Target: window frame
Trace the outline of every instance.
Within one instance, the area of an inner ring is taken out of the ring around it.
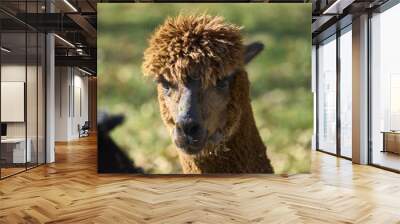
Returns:
[[[397,173],[400,173],[400,170],[381,165],[373,162],[373,132],[372,121],[373,117],[372,108],[373,107],[372,98],[373,91],[372,84],[372,54],[373,56],[372,45],[373,38],[372,31],[372,20],[375,14],[380,14],[400,4],[400,0],[388,0],[383,4],[378,7],[368,11],[368,29],[367,33],[368,43],[368,67],[367,71],[368,79],[368,112],[367,110],[368,116],[368,127],[367,125],[368,131],[368,148],[367,159],[368,165],[379,168],[385,170]]]
[[[40,166],[47,163],[47,109],[47,50],[47,32],[44,32],[33,27],[15,17],[7,11],[0,8],[2,12],[9,16],[16,21],[22,24],[23,29],[15,31],[25,35],[25,65],[24,63],[25,69],[25,93],[24,108],[25,150],[25,164],[24,169],[5,176],[2,173],[2,169],[0,166],[0,180],[3,180],[7,178]],[[27,161],[28,133],[27,99],[28,67],[28,34],[32,34],[36,36],[36,59],[35,63],[36,69],[36,91],[32,94],[36,95],[36,123],[36,136],[32,137],[37,139],[36,152],[36,160],[34,164],[29,166]],[[39,119],[39,112],[39,83],[38,79],[39,71],[39,56],[41,56],[43,61],[41,75],[42,75],[43,89],[42,95],[43,97],[42,101],[43,105],[41,105],[44,114]],[[39,146],[38,142],[39,134],[39,120],[41,120],[43,127],[43,143],[41,151],[43,152],[42,158],[44,162],[39,162]],[[0,81],[1,83],[2,76],[1,71],[3,59],[0,52]],[[0,29],[0,47],[2,44],[2,33],[10,33]],[[40,51],[43,55],[39,55],[39,36],[43,36],[40,40],[42,45]],[[31,3],[37,3],[36,8],[37,14],[39,9],[38,7],[40,0],[35,0]],[[22,1],[25,5],[25,17],[27,14],[27,1]],[[0,159],[1,157],[1,145],[0,143]],[[45,10],[47,12],[48,8],[47,6]],[[1,122],[1,116],[0,118],[0,124]],[[1,22],[0,27],[1,29]],[[1,91],[1,84],[0,89]],[[1,111],[1,104],[0,109]]]
[[[316,109],[316,145],[316,151],[322,152],[348,160],[352,161],[352,158],[342,155],[341,150],[341,130],[340,107],[340,83],[341,79],[340,54],[340,37],[348,32],[352,32],[351,25],[352,27],[352,22],[349,22],[352,17],[347,16],[337,22],[342,24],[343,26],[336,30],[336,32],[329,35],[318,41],[316,45],[315,58],[316,56]],[[335,153],[330,152],[326,150],[320,148],[319,139],[319,124],[320,120],[319,109],[319,99],[320,95],[319,90],[320,81],[319,66],[319,55],[318,50],[322,42],[336,41],[336,87],[336,149]],[[331,26],[336,28],[337,23]],[[331,37],[335,35],[335,39]],[[328,40],[331,38],[333,40]]]

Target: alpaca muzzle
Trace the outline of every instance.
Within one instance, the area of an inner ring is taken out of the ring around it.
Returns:
[[[189,124],[181,126],[181,124],[179,124],[174,130],[175,145],[183,151],[188,154],[194,154],[198,153],[204,148],[206,139],[205,136],[205,132],[201,127],[197,126],[197,128],[195,124]]]
[[[179,103],[178,114],[176,121],[173,135],[175,144],[181,149],[185,152],[189,154],[195,154],[201,151],[205,144],[206,134],[205,128],[203,126],[201,120],[199,107],[198,102],[198,83],[192,81],[189,85],[184,87],[182,91],[182,95]]]
[[[188,154],[195,154],[201,151],[205,145],[205,141],[206,133],[204,128],[197,122],[190,119],[180,119],[176,124],[173,135],[174,137],[174,141],[177,147],[181,149]]]

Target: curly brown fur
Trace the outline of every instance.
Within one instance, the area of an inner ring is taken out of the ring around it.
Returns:
[[[255,123],[249,97],[249,83],[247,73],[243,71],[236,76],[234,83],[234,88],[231,92],[232,104],[227,112],[227,115],[235,126],[229,139],[226,139],[223,145],[219,147],[206,148],[202,154],[198,156],[189,156],[183,153],[179,153],[181,163],[184,173],[273,173],[273,169],[266,155],[266,148],[262,141]]]
[[[240,34],[240,27],[230,24],[225,24],[222,17],[213,17],[205,15],[198,16],[194,15],[187,16],[179,15],[178,17],[172,18],[167,18],[164,24],[157,29],[150,40],[149,47],[144,54],[144,59],[143,68],[145,75],[151,76],[157,79],[161,75],[169,81],[180,82],[185,82],[189,74],[195,78],[200,78],[205,86],[215,85],[216,80],[220,79],[227,75],[234,68],[243,64],[243,51],[242,38]]]
[[[144,54],[143,70],[146,75],[158,79],[164,79],[176,85],[186,84],[190,78],[201,80],[202,89],[205,91],[213,88],[219,80],[235,73],[226,100],[228,102],[222,116],[213,118],[209,113],[214,110],[206,107],[215,104],[213,97],[205,99],[205,103],[201,109],[203,116],[213,123],[217,120],[221,120],[221,124],[206,124],[209,130],[219,131],[224,139],[217,144],[207,144],[198,154],[192,155],[187,154],[178,149],[179,156],[184,173],[273,173],[273,169],[266,154],[266,148],[261,139],[255,123],[249,95],[249,81],[247,73],[244,68],[244,48],[240,31],[240,27],[227,23],[220,17],[214,17],[206,15],[199,15],[185,16],[181,15],[175,18],[168,18],[155,32],[149,42],[149,47]],[[176,124],[176,117],[168,105],[179,102],[179,97],[168,99],[163,92],[163,87],[158,85],[158,97],[162,119],[171,133]]]

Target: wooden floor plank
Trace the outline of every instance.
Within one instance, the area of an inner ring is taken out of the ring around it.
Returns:
[[[400,175],[368,166],[355,165],[348,161],[318,152],[312,152],[312,173],[295,175],[287,177],[264,175],[247,175],[220,177],[160,177],[154,178],[115,174],[96,174],[96,140],[93,136],[66,144],[56,144],[56,163],[42,166],[0,181],[0,223],[400,223]]]

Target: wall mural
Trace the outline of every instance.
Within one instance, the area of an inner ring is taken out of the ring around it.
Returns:
[[[311,7],[307,4],[156,4],[113,4],[98,4],[98,103],[101,116],[99,121],[99,172],[137,172],[149,174],[262,173],[287,174],[309,172],[312,129],[312,94],[310,90],[311,78],[311,37],[310,33]]]

